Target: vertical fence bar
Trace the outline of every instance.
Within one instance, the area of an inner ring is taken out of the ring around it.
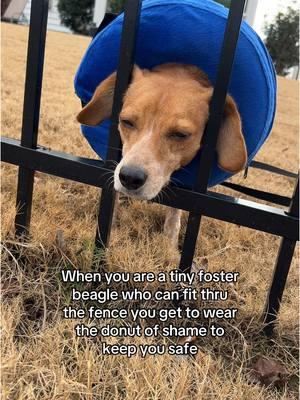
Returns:
[[[48,0],[32,0],[30,21],[28,45],[26,74],[22,126],[21,145],[30,148],[35,148],[37,144],[40,109],[40,104],[42,85],[45,46],[47,25],[48,9]],[[32,199],[34,180],[34,171],[30,169],[19,167],[16,204],[17,206],[17,212],[15,220],[15,227],[16,235],[20,236],[28,232],[30,223]]]
[[[127,0],[125,4],[123,28],[122,33],[120,53],[119,64],[117,70],[116,84],[114,94],[114,99],[112,113],[109,144],[106,165],[113,168],[113,161],[119,161],[121,156],[121,142],[118,129],[119,119],[119,114],[122,108],[123,96],[126,91],[131,79],[131,76],[134,63],[134,56],[136,36],[138,30],[142,0]],[[103,187],[101,196],[97,230],[95,243],[97,248],[104,248],[108,246],[115,201],[115,192],[112,186],[108,183]]]
[[[202,150],[198,173],[197,182],[195,190],[202,193],[206,192],[207,188],[219,131],[221,125],[225,103],[227,93],[231,75],[243,14],[245,0],[232,0],[225,32],[216,82],[210,106],[210,115],[204,135],[202,145]],[[188,272],[192,265],[197,239],[201,221],[201,215],[190,212],[187,225],[179,268],[180,270]]]
[[[296,245],[296,241],[284,238],[281,241],[270,288],[269,291],[264,312],[265,332],[268,336],[272,335],[277,315],[279,311],[283,293],[292,261]],[[289,215],[299,218],[299,178],[298,178],[289,212]]]

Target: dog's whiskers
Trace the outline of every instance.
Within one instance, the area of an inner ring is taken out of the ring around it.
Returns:
[[[109,171],[105,172],[102,176],[102,177],[106,177],[112,175],[113,177],[114,173],[113,171]]]
[[[162,194],[165,195],[168,200],[170,200],[170,197],[166,190],[169,188],[167,187],[162,190]]]
[[[104,160],[108,163],[112,163],[115,167],[116,166],[118,165],[118,161],[114,160]]]
[[[168,185],[165,189],[165,190],[169,190],[172,196],[173,194],[175,196],[176,195],[173,189],[169,186]]]
[[[172,177],[170,178],[170,182],[176,186],[182,186],[183,184],[179,179]]]
[[[112,177],[108,184],[109,188],[113,188],[114,182],[114,177]]]
[[[108,149],[112,149],[122,151],[122,147],[117,147],[111,146],[106,143],[99,143]]]
[[[161,193],[160,191],[156,197],[157,203],[160,204],[161,204]]]
[[[179,168],[183,170],[190,175],[192,175],[191,171],[190,171],[185,167],[181,167]]]
[[[114,182],[114,176],[110,176],[112,177],[108,177],[106,183],[108,189],[112,189]]]

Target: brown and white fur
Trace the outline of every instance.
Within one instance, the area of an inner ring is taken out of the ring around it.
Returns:
[[[157,196],[163,187],[167,185],[173,172],[188,164],[194,157],[200,148],[204,130],[209,114],[209,104],[213,89],[207,75],[195,66],[171,63],[158,66],[151,70],[143,70],[135,65],[131,83],[124,97],[122,110],[120,114],[119,129],[123,145],[123,158],[115,169],[114,178],[114,184],[115,190],[135,198],[150,200]],[[220,168],[231,173],[238,172],[244,168],[247,160],[247,153],[241,126],[241,119],[234,100],[228,94],[226,101],[222,125],[220,130],[217,144],[218,164]],[[113,73],[98,86],[91,100],[78,115],[77,119],[81,124],[95,126],[111,116],[116,73]],[[164,231],[169,238],[173,246],[177,247],[180,224],[181,211],[170,208],[167,213],[164,226]]]

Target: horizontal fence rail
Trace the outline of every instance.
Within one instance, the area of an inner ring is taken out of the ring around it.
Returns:
[[[172,189],[173,195],[161,193],[158,199],[152,201],[168,206],[203,215],[250,228],[263,231],[275,235],[289,238],[292,240],[298,240],[299,224],[298,218],[287,215],[286,211],[251,201],[240,199],[219,193],[210,192],[202,193],[186,189],[171,185]],[[105,163],[101,161],[78,157],[72,155],[43,148],[31,149],[22,147],[18,140],[3,137],[1,153],[2,161],[16,165],[20,165],[27,168],[98,187],[102,187],[106,184],[108,177],[108,172],[114,173],[110,168],[105,167]]]
[[[282,196],[277,194],[251,188],[232,183],[233,182],[224,182],[220,185],[222,186],[234,190],[252,197],[279,205],[288,207],[291,203],[291,198],[290,198],[286,196]]]
[[[1,139],[1,161],[19,166],[17,197],[18,212],[15,220],[16,234],[21,235],[28,232],[30,222],[34,175],[35,171],[102,188],[95,244],[102,248],[108,247],[115,200],[115,191],[108,185],[114,171],[114,165],[121,157],[121,142],[118,130],[119,114],[121,110],[123,96],[130,82],[134,61],[135,45],[138,32],[142,0],[126,0],[125,10],[115,90],[107,161],[94,160],[60,152],[38,146],[38,129],[48,8],[48,0],[32,0],[32,4],[28,48],[22,130],[21,141],[5,137]],[[184,240],[179,268],[183,271],[188,271],[192,264],[202,216],[213,218],[282,237],[281,243],[263,316],[266,323],[265,333],[272,334],[296,244],[299,237],[299,187],[297,182],[292,200],[286,197],[225,182],[223,186],[266,201],[290,207],[285,210],[207,190],[210,172],[230,78],[241,25],[245,0],[232,0],[223,41],[217,78],[210,106],[210,117],[205,131],[197,183],[192,191],[175,185],[170,185],[170,194],[163,193],[152,201],[189,212],[188,222]],[[255,161],[250,166],[295,179],[298,175]]]

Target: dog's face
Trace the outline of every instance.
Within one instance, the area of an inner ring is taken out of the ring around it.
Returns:
[[[148,200],[154,198],[169,181],[172,173],[181,167],[186,165],[194,158],[200,147],[204,130],[209,114],[209,104],[212,93],[212,88],[205,74],[195,67],[175,64],[164,64],[151,71],[134,68],[132,82],[124,98],[122,110],[120,114],[119,129],[123,145],[123,158],[116,168],[114,176],[115,189],[128,195]],[[224,118],[217,145],[218,159],[220,167],[230,172],[236,172],[244,168],[247,158],[245,145],[241,129],[241,121],[235,104],[231,97],[227,96]],[[80,123],[95,126],[111,115],[114,88],[116,75],[112,73],[96,90],[92,99],[83,109],[77,118]]]

